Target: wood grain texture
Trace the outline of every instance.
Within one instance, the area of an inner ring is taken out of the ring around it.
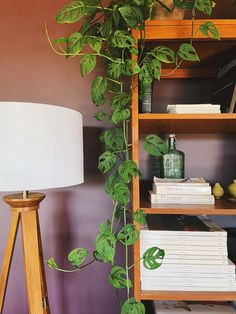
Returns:
[[[236,114],[138,114],[138,82],[136,77],[135,85],[132,90],[132,116],[131,120],[132,136],[132,157],[135,162],[139,163],[139,152],[138,145],[139,137],[144,134],[157,133],[236,133]],[[197,49],[200,48],[200,55],[201,63],[192,66],[184,63],[182,68],[172,72],[171,68],[164,68],[162,71],[163,78],[178,78],[215,77],[217,72],[217,68],[221,66],[227,54],[231,57],[236,45],[236,20],[211,20],[216,26],[220,33],[221,41],[216,41],[205,37],[198,31],[195,36]],[[132,183],[132,211],[138,210],[139,206],[144,209],[146,213],[155,214],[190,214],[236,215],[236,205],[223,200],[217,201],[214,206],[210,205],[196,206],[191,205],[155,206],[152,209],[150,203],[139,199],[139,181],[137,177]],[[147,43],[150,47],[158,42],[163,45],[170,44],[174,47],[179,45],[183,41],[191,37],[191,25],[192,21],[188,20],[176,21],[165,20],[163,21],[150,21],[146,22],[146,32],[145,37]],[[140,263],[137,263],[134,268],[134,295],[137,300],[232,300],[236,300],[236,292],[195,292],[189,291],[185,292],[173,291],[140,291]],[[134,261],[140,260],[139,244],[139,240],[134,246]],[[133,31],[133,35],[137,42],[137,47],[140,37],[139,31]],[[198,27],[207,20],[195,20],[195,27]]]
[[[3,262],[2,266],[2,270],[0,280],[0,313],[2,313],[5,297],[8,280],[10,268],[11,266],[12,257],[15,244],[16,238],[19,222],[19,213],[13,211],[12,215],[12,219],[9,231],[7,243]]]
[[[189,39],[191,36],[191,30],[192,20],[157,20],[155,21],[145,21],[146,29],[145,27],[146,32],[145,36],[146,40],[168,40],[185,39]],[[216,26],[220,33],[221,40],[225,39],[230,40],[235,39],[236,29],[236,19],[218,19],[216,20],[211,20]],[[205,37],[202,33],[198,31],[195,36],[195,40],[210,40]],[[210,20],[195,20],[195,30],[202,24]],[[140,32],[136,30],[133,31],[133,35],[138,41],[140,38]]]
[[[160,133],[236,133],[236,114],[231,113],[211,114],[162,114],[139,114],[139,129],[140,133],[151,133],[155,132]]]
[[[4,298],[7,286],[7,279],[10,269],[10,263],[14,248],[15,239],[17,234],[17,230],[18,222],[21,222],[22,239],[23,247],[26,284],[27,296],[29,311],[30,314],[49,314],[50,312],[49,306],[47,300],[47,292],[45,275],[41,240],[38,216],[38,210],[40,202],[45,198],[45,194],[39,193],[30,193],[27,198],[23,198],[22,194],[18,194],[8,195],[4,197],[4,201],[11,206],[12,213],[13,213],[8,242],[5,254],[3,268],[0,285],[1,290],[0,299],[1,310],[4,304]]]

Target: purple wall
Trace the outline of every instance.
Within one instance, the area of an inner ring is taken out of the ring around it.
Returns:
[[[74,25],[64,26],[57,25],[52,21],[55,13],[65,1],[61,0],[53,1],[1,0],[0,5],[0,100],[41,102],[69,107],[80,111],[84,117],[85,173],[85,184],[76,187],[51,191],[46,191],[47,197],[41,206],[40,213],[41,228],[45,259],[54,257],[60,266],[67,267],[65,260],[67,253],[73,248],[78,246],[88,248],[93,251],[95,237],[98,231],[98,224],[111,215],[111,202],[103,191],[104,180],[96,169],[97,157],[102,149],[98,141],[101,124],[93,120],[94,107],[90,100],[89,92],[92,75],[87,79],[81,79],[79,73],[79,64],[78,59],[67,60],[54,54],[48,44],[44,29],[44,21],[47,21],[49,33],[52,38],[68,34],[77,29]],[[96,264],[87,269],[75,274],[63,274],[53,271],[46,267],[46,272],[51,310],[52,314],[115,314],[119,312],[114,292],[107,282],[109,266],[101,264]],[[27,314],[26,295],[24,281],[23,261],[20,236],[18,236],[8,288],[5,307],[3,314]],[[0,261],[2,261],[10,219],[10,212],[7,206],[1,200],[0,231]],[[211,160],[207,161],[202,157],[207,166],[211,169]],[[219,150],[213,145],[212,157]],[[191,145],[190,139],[186,138],[186,145]],[[102,73],[102,64],[97,73]],[[190,155],[190,166],[194,163]]]

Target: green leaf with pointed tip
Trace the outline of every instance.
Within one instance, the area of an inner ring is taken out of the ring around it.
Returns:
[[[102,134],[100,138],[101,142],[104,143],[107,149],[112,151],[121,150],[124,148],[124,137],[122,129],[118,128],[113,128],[111,129],[105,130]]]
[[[127,76],[131,76],[136,74],[140,72],[140,68],[137,62],[138,61],[130,60],[132,59],[128,59],[126,60],[125,61],[125,62],[122,73]]]
[[[121,182],[118,181],[114,186],[114,187],[111,192],[111,198],[115,201],[117,201],[123,204],[128,204],[130,200],[130,192],[128,187],[125,183]],[[114,180],[114,177],[113,178]]]
[[[146,269],[153,270],[159,268],[162,264],[165,255],[165,251],[159,248],[154,246],[146,250],[144,254],[143,255],[143,264]]]
[[[109,175],[107,182],[105,184],[105,192],[113,199],[114,189],[117,183],[121,183],[126,184],[122,178],[120,176],[118,172],[118,170],[116,170],[113,174]],[[123,202],[119,202],[122,203],[124,206],[124,203]]]
[[[101,24],[100,31],[102,37],[107,39],[109,36],[111,32],[112,28],[112,20],[111,18],[105,21],[105,22]]]
[[[200,26],[199,29],[203,35],[208,37],[216,39],[220,39],[220,35],[219,32],[214,24],[215,23],[208,21],[210,22],[207,22]]]
[[[154,48],[150,53],[154,58],[164,63],[175,63],[175,52],[169,48],[164,46],[158,46]]]
[[[115,288],[117,289],[130,288],[132,287],[132,284],[129,278],[127,281],[126,274],[126,270],[123,268],[119,266],[113,266],[111,270],[111,273],[108,279],[110,284]]]
[[[108,75],[112,78],[116,80],[117,79],[119,79],[122,73],[124,65],[121,59],[116,59],[114,60],[118,62],[113,62],[109,63],[107,71]]]
[[[74,23],[78,21],[84,16],[87,14],[87,10],[83,2],[84,1],[79,1],[78,0],[71,2],[71,3],[64,6],[60,9],[56,15],[55,19],[57,23]]]
[[[139,80],[141,81],[141,85],[144,87],[150,86],[153,80],[152,70],[151,69],[149,65],[148,64],[144,64],[141,68],[139,75]]]
[[[53,269],[57,269],[58,267],[54,259],[55,258],[51,258],[47,260],[47,263],[49,267]]]
[[[86,43],[98,54],[100,53],[102,46],[102,40],[101,38],[87,37],[86,39]]]
[[[184,43],[183,45],[182,43],[179,49],[178,54],[183,60],[190,61],[200,61],[200,60],[195,49],[192,45],[188,43]]]
[[[168,152],[168,146],[159,136],[152,134],[147,136],[146,137],[144,140],[144,150],[151,155],[156,156],[160,156]]]
[[[111,40],[114,47],[123,48],[128,48],[134,46],[135,46],[136,42],[134,38],[127,32],[119,30],[116,30]]]
[[[105,112],[101,110],[102,111],[98,111],[95,115],[95,118],[99,121],[103,121],[105,119],[106,115],[106,113]]]
[[[115,95],[111,98],[110,105],[113,110],[118,109],[123,109],[125,107],[130,103],[131,99],[131,94],[129,93],[123,92],[115,94]]]
[[[81,51],[83,48],[85,41],[85,40],[82,34],[78,32],[74,32],[70,37],[68,37],[67,53],[70,55],[78,55]]]
[[[96,237],[96,247],[97,257],[99,257],[99,260],[105,262],[103,263],[113,262],[114,260],[115,251],[116,241],[115,237],[111,232],[107,232],[105,233],[99,233]]]
[[[86,258],[88,254],[88,250],[83,248],[74,248],[68,255],[68,259],[71,264],[75,267],[77,268],[83,263]]]
[[[132,178],[135,177],[139,174],[139,170],[136,164],[133,160],[124,160],[126,161],[122,162],[118,168],[118,171],[120,175],[127,183],[131,181]]]
[[[91,96],[92,100],[96,106],[99,106],[104,104],[105,100],[105,93],[107,89],[107,79],[100,76],[98,76],[93,80],[91,90]]]
[[[127,245],[131,245],[135,243],[139,237],[139,232],[136,228],[134,224],[128,223],[130,224],[126,224],[118,233],[117,236],[117,240],[119,240],[122,244]]]
[[[150,61],[149,66],[151,70],[152,74],[156,79],[160,80],[161,72],[161,62],[159,60],[155,59],[154,59]]]
[[[141,209],[137,209],[132,215],[134,221],[141,224],[145,224],[146,222],[146,218],[147,214]]]
[[[213,2],[212,0],[196,0],[194,6],[195,8],[204,13],[208,15],[211,15],[212,12]]]
[[[82,77],[85,77],[83,76],[87,75],[92,72],[96,65],[96,56],[92,55],[94,54],[89,54],[87,53],[83,55],[80,60],[80,69]]]
[[[121,314],[145,314],[145,307],[142,303],[137,301],[133,298],[129,298],[131,299],[126,300],[122,307]]]
[[[121,15],[129,27],[134,29],[138,27],[143,24],[143,16],[142,11],[138,8],[134,6],[124,5],[126,6],[123,6],[118,9]]]
[[[130,109],[126,108],[122,109],[118,108],[114,110],[111,118],[111,122],[115,124],[121,123],[122,122],[126,120],[130,117]]]
[[[117,160],[117,159],[116,155],[109,151],[105,151],[102,155],[99,156],[98,169],[104,174],[111,170],[114,165],[116,164]]]

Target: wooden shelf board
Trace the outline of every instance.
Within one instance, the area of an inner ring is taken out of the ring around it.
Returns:
[[[191,33],[192,21],[190,20],[157,20],[155,21],[146,21],[146,32],[145,36],[146,40],[169,40],[188,39],[191,37]],[[235,38],[236,30],[236,19],[214,19],[216,20],[211,20],[215,25],[219,31],[221,40],[227,39],[231,39]],[[209,40],[209,38],[206,38],[202,33],[198,31],[195,35],[195,40]],[[195,28],[197,28],[209,20],[195,20]],[[136,39],[140,40],[140,33],[138,30],[134,30],[132,34]]]
[[[236,298],[236,292],[226,292],[210,292],[206,291],[206,292],[184,291],[150,291],[146,290],[148,291],[141,291],[141,300],[194,300],[199,301],[197,300],[204,301],[226,301],[235,300]]]
[[[170,132],[179,133],[236,133],[236,114],[231,113],[211,114],[168,114],[164,113],[158,114],[153,113],[151,114],[139,114],[139,131],[142,133],[158,132],[159,133],[172,133]]]
[[[215,204],[216,205],[157,205],[153,205],[151,206],[150,202],[142,200],[141,202],[141,206],[140,206],[146,213],[151,214],[177,214],[200,215],[204,214],[209,215],[236,215],[236,203],[231,202],[226,199],[222,199],[224,200],[217,200]]]

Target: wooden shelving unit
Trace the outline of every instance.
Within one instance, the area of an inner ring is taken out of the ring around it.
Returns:
[[[138,109],[138,78],[136,77],[136,84],[132,91],[132,115],[131,119],[132,133],[132,158],[139,166],[139,139],[143,134],[156,133],[236,133],[236,114],[146,114],[139,114]],[[235,57],[236,43],[236,20],[213,20],[221,35],[221,42],[203,38],[200,32],[197,32],[195,37],[196,41],[195,46],[200,49],[200,56],[201,62],[192,66],[184,64],[182,68],[171,74],[169,78],[215,77],[218,68],[225,59],[227,55]],[[201,214],[214,215],[236,215],[236,203],[232,203],[226,200],[217,201],[215,205],[204,206],[196,205],[179,205],[151,207],[149,202],[140,198],[140,187],[139,178],[134,178],[132,182],[132,206],[133,212],[139,208],[143,208],[147,214],[182,214],[197,215]],[[134,247],[134,295],[137,300],[218,300],[236,300],[236,292],[197,292],[189,291],[185,292],[175,291],[141,291],[140,286],[140,266],[138,262],[140,258],[140,243],[137,241]],[[150,21],[146,23],[146,40],[150,45],[163,43],[167,45],[176,45],[176,43],[189,39],[191,34],[191,21],[186,20],[182,21]],[[140,33],[134,30],[133,35],[137,41],[137,48],[140,38]],[[199,20],[194,24],[197,26],[204,23],[204,20]],[[172,70],[167,68],[162,73],[166,74]],[[134,61],[137,56],[133,56]]]

